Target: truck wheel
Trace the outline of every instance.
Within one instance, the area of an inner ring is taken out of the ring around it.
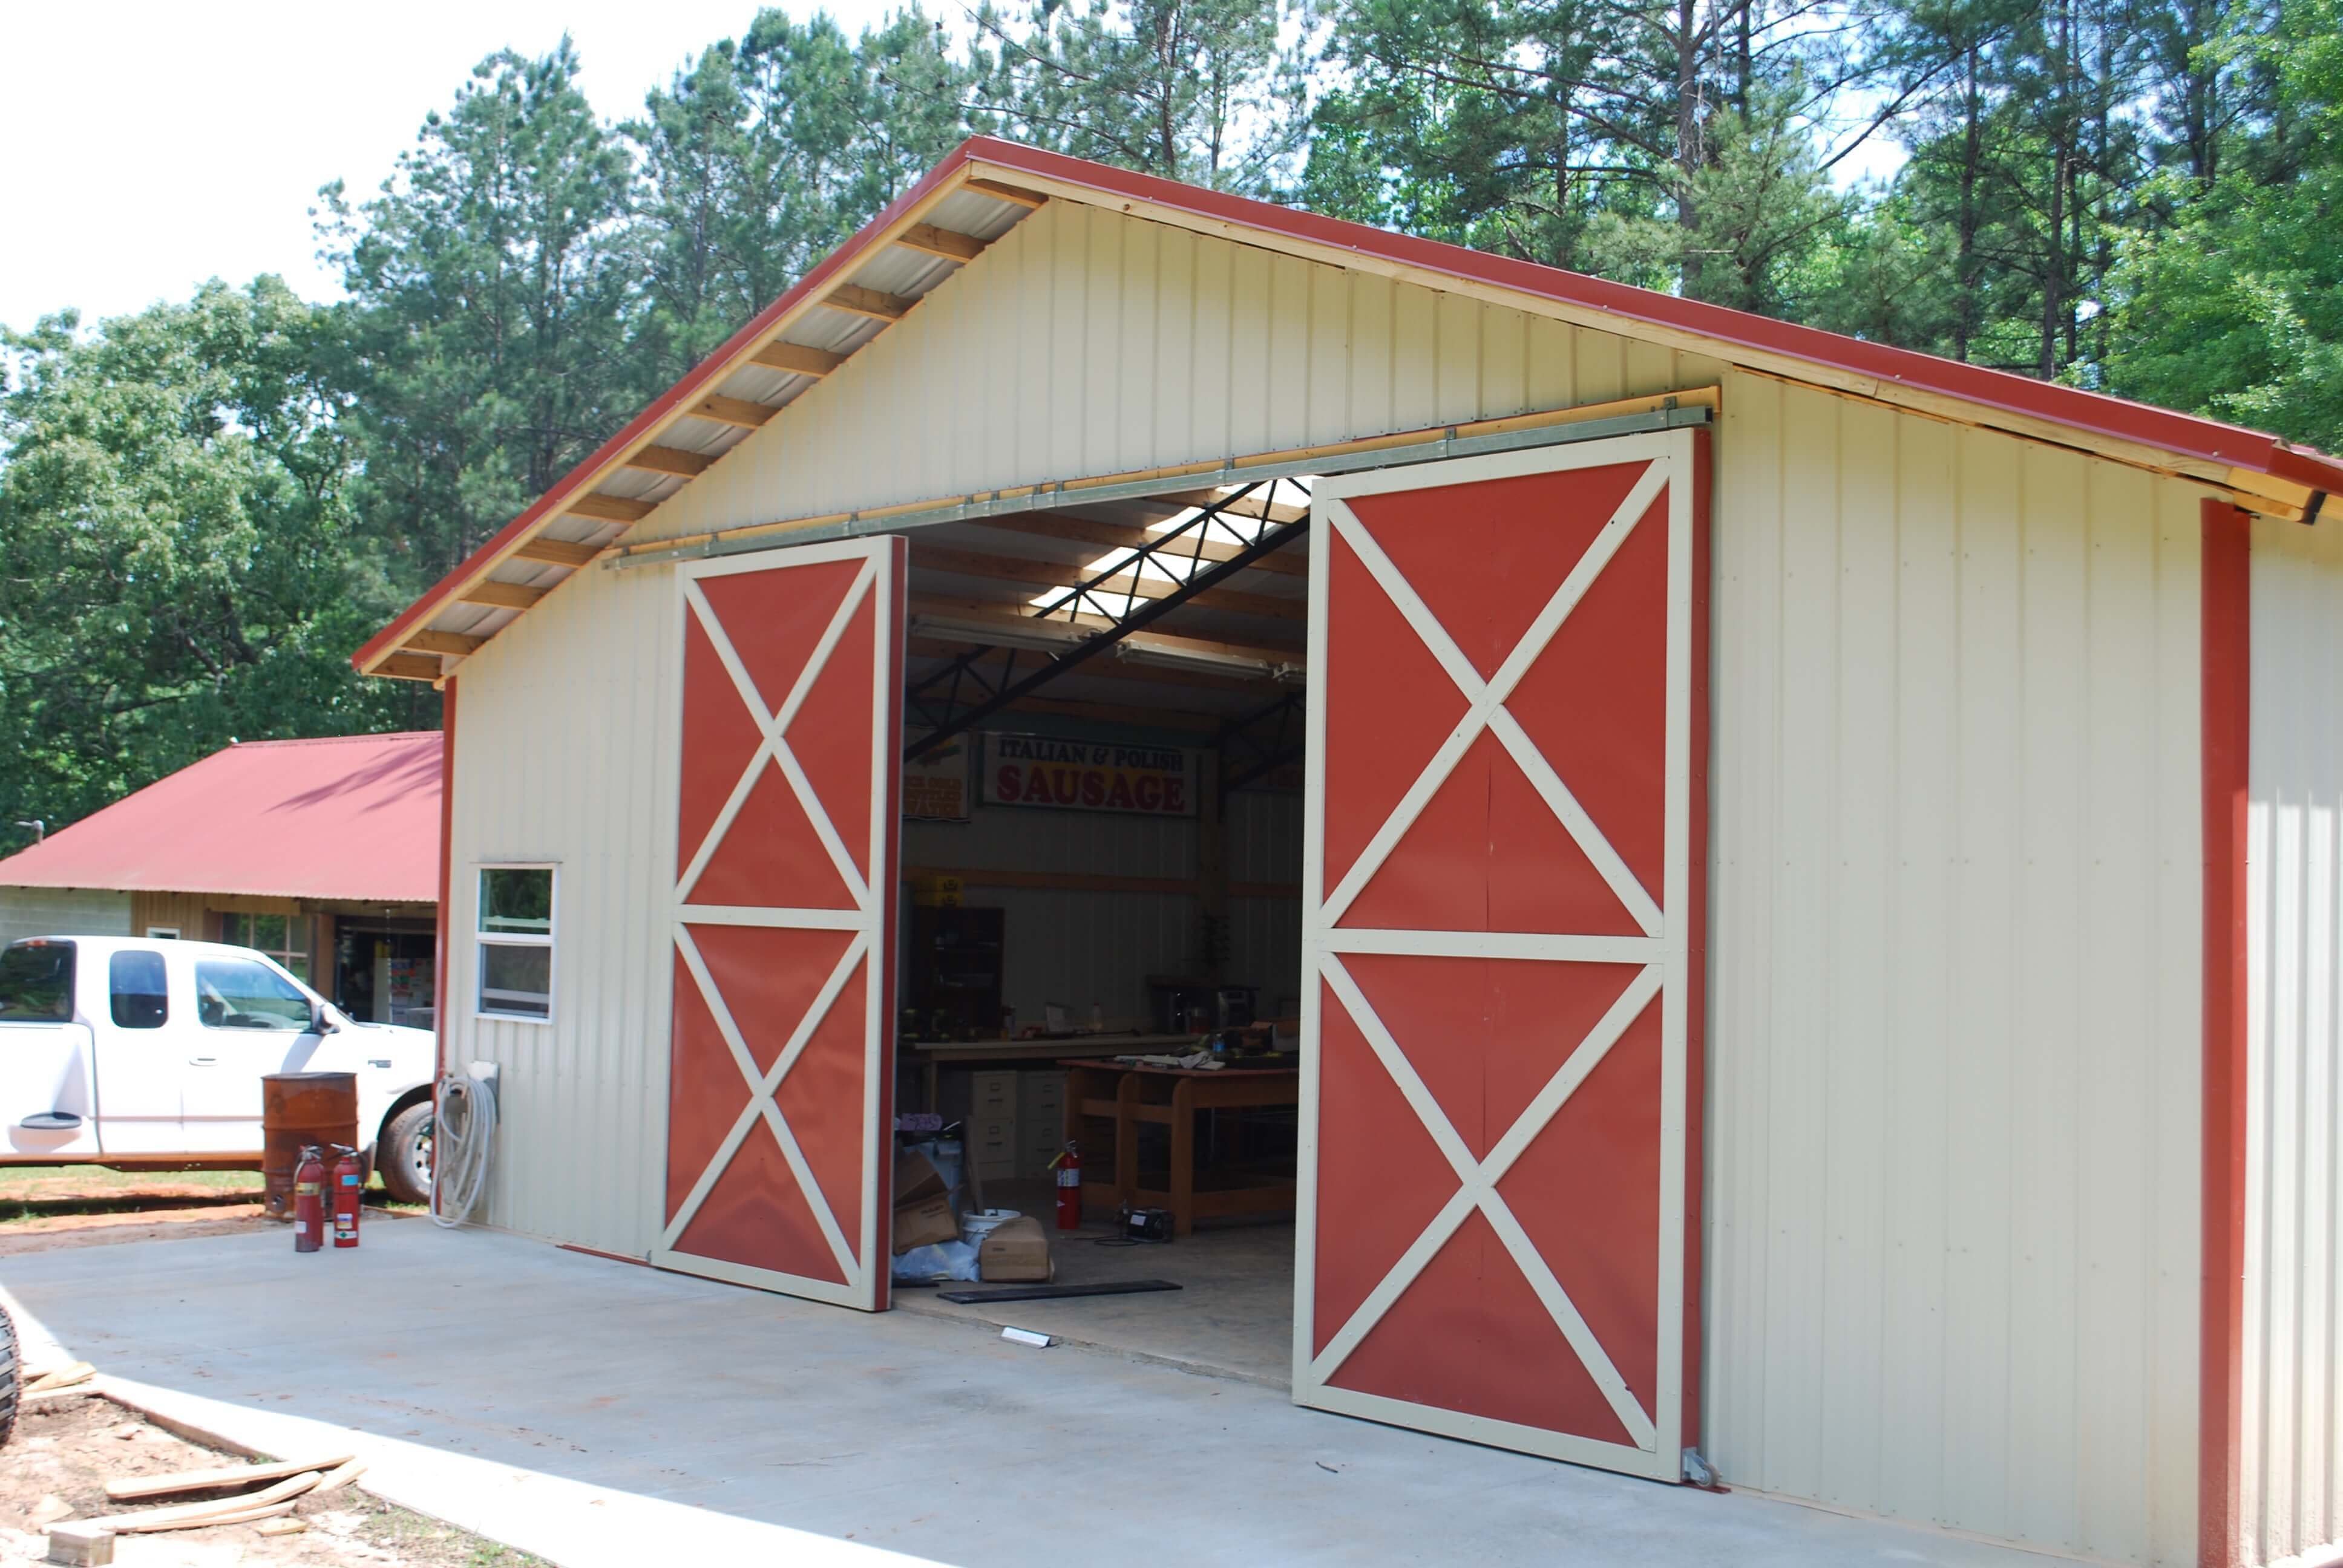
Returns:
[[[14,1325],[5,1309],[0,1309],[0,1446],[5,1446],[12,1436],[19,1404],[20,1364]]]
[[[393,1115],[386,1124],[376,1150],[376,1164],[392,1198],[401,1202],[422,1203],[429,1201],[435,1106],[427,1100],[409,1106]]]

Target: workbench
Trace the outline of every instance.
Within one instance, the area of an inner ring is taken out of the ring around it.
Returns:
[[[920,1054],[925,1110],[940,1107],[940,1073],[944,1067],[990,1068],[1057,1064],[1064,1058],[1091,1059],[1123,1055],[1184,1054],[1196,1049],[1197,1034],[1135,1034],[1126,1033],[1040,1040],[909,1042],[907,1049]]]
[[[1061,1056],[1059,1063],[1067,1070],[1065,1105],[1067,1141],[1079,1143],[1084,1118],[1107,1118],[1116,1124],[1112,1181],[1083,1181],[1084,1208],[1095,1201],[1119,1211],[1122,1206],[1166,1208],[1172,1214],[1176,1235],[1191,1234],[1197,1219],[1290,1212],[1295,1206],[1295,1182],[1290,1176],[1199,1191],[1195,1181],[1194,1133],[1196,1111],[1222,1109],[1252,1109],[1299,1104],[1299,1067],[1180,1069]],[[1142,1122],[1168,1126],[1171,1150],[1167,1191],[1141,1188],[1136,1132]]]

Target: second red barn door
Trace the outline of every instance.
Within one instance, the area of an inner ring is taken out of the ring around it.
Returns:
[[[1682,430],[1325,480],[1315,488],[1312,577],[1312,726],[1305,849],[1303,1136],[1293,1388],[1301,1403],[1674,1482],[1695,1434],[1696,1168],[1704,815],[1705,433]]]
[[[899,538],[817,546],[682,567],[682,676],[665,1230],[651,1257],[659,1265],[870,1311],[886,1306],[890,1019],[905,544]]]

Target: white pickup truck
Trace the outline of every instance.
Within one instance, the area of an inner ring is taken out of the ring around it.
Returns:
[[[21,940],[0,950],[0,1165],[94,1163],[126,1169],[259,1168],[262,1153],[262,1076],[280,1071],[339,1070],[357,1074],[359,1131],[394,1197],[420,1202],[428,1193],[435,1040],[427,1030],[354,1021],[262,954],[244,948],[176,940],[60,936]]]

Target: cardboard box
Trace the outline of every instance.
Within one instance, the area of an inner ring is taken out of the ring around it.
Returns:
[[[959,1226],[949,1198],[938,1194],[893,1209],[891,1251],[898,1255],[918,1247],[958,1239]]]
[[[894,1168],[891,1250],[897,1255],[917,1247],[957,1239],[959,1229],[944,1176],[924,1153],[906,1152],[899,1155]]]
[[[980,1278],[988,1282],[1047,1282],[1053,1273],[1049,1238],[1037,1217],[1026,1216],[998,1225],[979,1246]]]

